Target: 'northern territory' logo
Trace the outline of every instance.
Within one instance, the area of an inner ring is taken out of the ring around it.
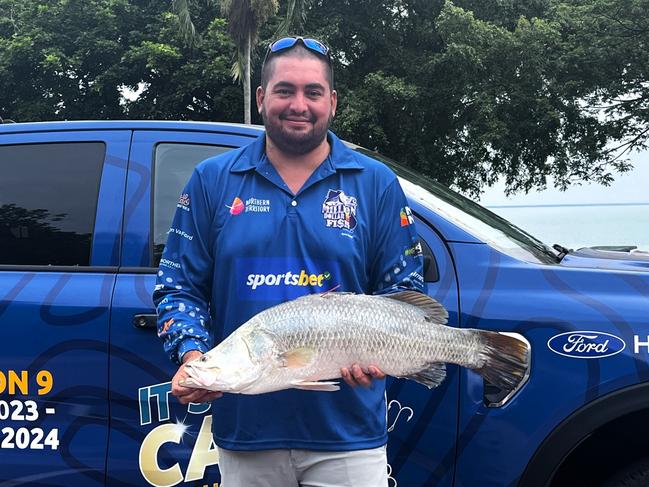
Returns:
[[[622,339],[609,333],[592,331],[572,331],[556,335],[549,339],[547,344],[549,349],[556,353],[567,357],[588,359],[593,358],[602,358],[611,356],[622,352],[625,348],[626,344]]]
[[[252,197],[247,199],[245,203],[238,197],[235,197],[231,205],[225,205],[229,209],[229,213],[233,215],[237,215],[243,212],[264,213],[270,212],[270,200],[266,199],[261,199]]]
[[[357,198],[347,195],[341,190],[335,190],[329,189],[328,193],[322,206],[322,213],[327,227],[353,231],[357,224]]]

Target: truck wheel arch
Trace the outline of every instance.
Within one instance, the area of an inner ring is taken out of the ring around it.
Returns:
[[[649,382],[644,382],[612,392],[595,400],[576,411],[563,421],[543,442],[532,457],[518,483],[518,487],[546,487],[564,485],[578,485],[572,483],[577,477],[582,483],[589,474],[599,482],[640,459],[649,455],[649,447],[646,440],[649,434]],[[608,446],[607,451],[602,451],[604,444]],[[639,443],[645,449],[637,449]],[[597,485],[585,483],[580,485]]]

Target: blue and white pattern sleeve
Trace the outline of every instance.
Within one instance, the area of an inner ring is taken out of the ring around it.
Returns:
[[[162,339],[164,348],[173,362],[180,364],[185,353],[192,350],[207,352],[210,346],[209,322],[210,318],[208,304],[210,300],[212,280],[213,260],[210,249],[212,213],[206,191],[201,179],[201,175],[196,169],[180,197],[159,268],[153,299],[158,314],[158,336]]]
[[[414,223],[414,219],[398,179],[395,178],[381,196],[379,203],[375,234],[373,258],[371,265],[371,274],[372,291],[376,294],[384,294],[407,290],[424,291],[423,272],[423,258]]]

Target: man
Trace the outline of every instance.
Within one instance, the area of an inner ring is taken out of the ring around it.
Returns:
[[[349,149],[328,129],[336,111],[337,100],[328,48],[316,40],[289,36],[270,45],[262,70],[262,84],[255,94],[267,133],[250,145],[203,162],[196,169],[181,197],[185,203],[177,212],[173,225],[183,232],[170,232],[164,256],[182,265],[179,269],[161,269],[154,298],[159,314],[159,333],[172,360],[183,364],[207,351],[255,314],[271,306],[308,293],[321,293],[338,286],[338,290],[368,294],[403,289],[422,289],[422,260],[414,251],[416,236],[409,208],[395,175],[380,163]],[[371,365],[364,371],[356,364],[340,371],[347,385],[335,393],[291,390],[252,396],[218,393],[181,387],[178,381],[187,376],[182,365],[172,380],[172,392],[182,403],[213,401],[213,431],[220,458],[223,487],[254,486],[287,487],[307,486],[374,487],[387,485],[385,445],[387,441],[384,373]]]

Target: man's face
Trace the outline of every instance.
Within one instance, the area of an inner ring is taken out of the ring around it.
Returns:
[[[331,90],[326,77],[327,64],[313,57],[294,57],[289,55],[280,57],[274,60],[274,68],[265,90],[259,86],[256,95],[258,108],[263,118],[267,135],[279,150],[288,154],[301,155],[310,152],[322,143],[335,113],[337,98],[336,92]]]

